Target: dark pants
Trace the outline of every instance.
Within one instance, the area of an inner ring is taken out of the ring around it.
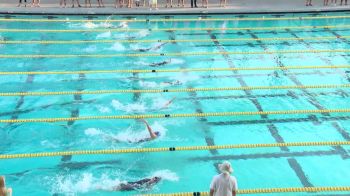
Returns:
[[[197,0],[191,0],[191,7],[197,7]]]
[[[22,3],[22,0],[19,0],[19,3]],[[24,0],[25,3],[27,3],[27,0]]]

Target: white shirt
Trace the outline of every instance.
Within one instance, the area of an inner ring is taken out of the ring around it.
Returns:
[[[223,174],[221,174],[214,176],[210,186],[210,189],[214,190],[214,196],[232,196],[232,191],[238,189],[237,181],[235,177],[228,175],[226,175],[222,173]]]

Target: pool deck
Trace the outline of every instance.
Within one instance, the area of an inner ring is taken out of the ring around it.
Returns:
[[[158,0],[159,9],[156,10],[143,7],[137,8],[114,8],[113,0],[104,0],[105,8],[97,8],[96,0],[92,0],[93,8],[71,8],[71,0],[67,0],[67,8],[59,8],[59,0],[42,0],[40,8],[36,7],[16,7],[18,0],[0,0],[0,13],[17,14],[104,14],[108,15],[115,14],[130,14],[134,15],[139,14],[200,14],[231,13],[275,13],[298,12],[310,12],[333,11],[343,11],[350,10],[350,6],[340,6],[340,0],[338,0],[338,5],[323,6],[323,0],[313,0],[313,6],[305,6],[305,0],[227,0],[227,5],[224,9],[219,7],[219,0],[209,0],[209,8],[190,8],[190,0],[185,0],[185,8],[177,8],[177,0],[173,0],[176,7],[174,8],[164,8],[166,0]],[[198,0],[197,5],[201,7],[201,0]],[[84,0],[80,0],[80,4],[84,5]],[[26,1],[31,2],[31,0]]]

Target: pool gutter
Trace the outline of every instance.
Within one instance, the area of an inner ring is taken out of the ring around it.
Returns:
[[[300,13],[308,13],[312,12],[316,13],[321,12],[339,12],[350,11],[349,7],[342,6],[330,7],[317,6],[313,7],[308,7],[302,6],[295,8],[287,8],[281,9],[280,7],[256,8],[244,8],[237,6],[231,6],[227,8],[221,8],[217,7],[211,8],[171,8],[173,9],[165,8],[161,8],[157,10],[150,10],[147,8],[134,8],[130,9],[124,8],[114,8],[110,7],[106,8],[73,8],[43,7],[39,8],[11,7],[0,7],[0,14],[24,14],[47,15],[177,15],[220,14],[271,14]]]

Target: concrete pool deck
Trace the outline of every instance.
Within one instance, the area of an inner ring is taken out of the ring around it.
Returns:
[[[190,8],[190,0],[185,0],[185,8],[177,8],[177,0],[173,0],[175,7],[171,8],[164,8],[166,0],[158,0],[159,10],[152,10],[144,7],[136,8],[133,3],[134,8],[114,8],[114,0],[104,0],[105,8],[97,8],[96,0],[92,0],[93,8],[71,8],[71,0],[67,0],[67,8],[59,8],[59,0],[42,0],[40,6],[42,7],[22,7],[16,7],[18,0],[0,0],[0,13],[15,14],[91,14],[129,14],[133,15],[138,14],[199,14],[232,13],[274,13],[297,12],[310,12],[333,11],[345,11],[350,10],[350,6],[339,6],[341,0],[338,0],[338,5],[323,6],[323,0],[313,0],[313,6],[305,6],[305,0],[227,0],[227,6],[224,8],[219,7],[219,0],[209,0],[209,8]],[[202,1],[198,0],[196,5],[201,6]],[[80,4],[84,5],[84,0],[80,0]],[[31,0],[26,1],[31,2]]]

